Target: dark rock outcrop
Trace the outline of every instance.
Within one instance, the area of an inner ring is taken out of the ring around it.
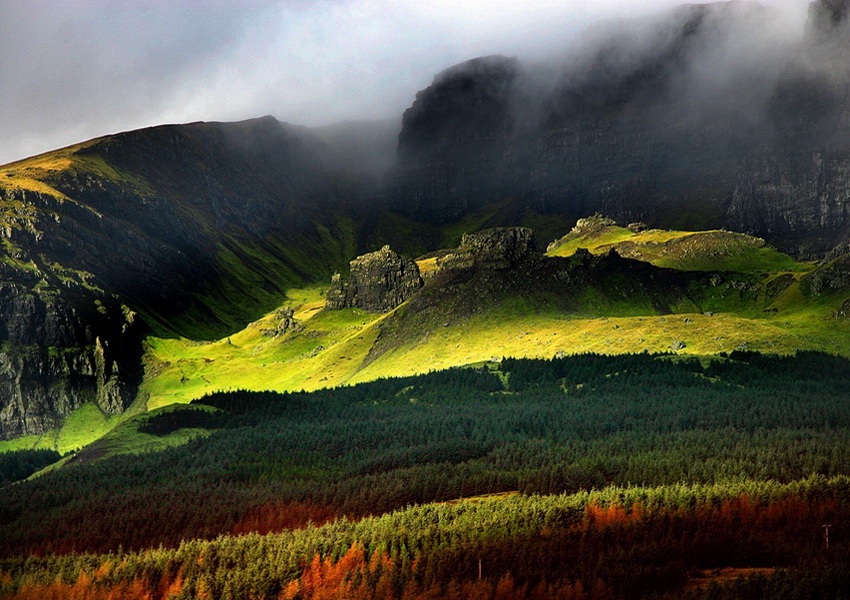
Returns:
[[[326,307],[330,309],[358,308],[372,312],[384,313],[392,310],[411,297],[424,283],[415,260],[403,258],[391,250],[389,246],[384,246],[380,250],[360,256],[350,262],[350,268],[348,279],[344,281],[339,273],[334,274],[327,295]]]
[[[512,132],[514,116],[510,105],[513,87],[518,71],[517,60],[500,56],[489,56],[468,61],[439,73],[431,86],[419,92],[413,105],[404,112],[397,153],[398,165],[394,168],[383,193],[391,208],[430,223],[448,222],[458,218],[480,204],[480,197],[499,193],[501,182],[492,168],[501,164],[504,139]],[[475,166],[486,166],[486,171],[475,173]],[[463,156],[464,160],[454,161],[458,156]]]
[[[106,413],[115,414],[123,412],[134,399],[141,376],[141,330],[135,314],[111,296],[91,290],[74,290],[65,288],[59,293],[36,275],[0,264],[0,401],[0,439],[43,433],[61,424],[62,417],[88,402],[94,402]]]
[[[850,27],[847,20],[848,0],[818,0],[810,5],[806,41],[778,83],[769,103],[770,135],[763,137],[740,164],[735,186],[726,209],[725,226],[738,231],[755,232],[781,249],[803,257],[821,256],[835,246],[850,237],[850,106],[846,100],[850,91]]]
[[[850,291],[850,254],[845,254],[807,275],[803,278],[801,283],[804,290],[816,297],[841,291],[844,292]]]
[[[847,0],[818,0],[809,4],[809,21],[807,25],[807,33],[813,37],[819,37],[825,35],[832,35],[836,29],[846,26],[848,14],[850,11],[850,2]]]
[[[521,227],[513,228],[494,228],[470,234],[464,234],[460,245],[457,250],[438,259],[437,263],[440,269],[460,269],[478,267],[497,270],[511,268],[528,261],[539,255],[537,249],[533,229]]]

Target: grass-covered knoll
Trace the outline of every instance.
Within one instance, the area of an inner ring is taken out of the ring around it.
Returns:
[[[765,245],[764,240],[743,234],[720,230],[706,231],[673,231],[636,227],[620,227],[612,220],[597,215],[579,220],[575,228],[565,236],[556,240],[549,245],[546,253],[552,256],[571,256],[581,247],[595,254],[601,254],[614,249],[622,256],[652,263],[657,266],[683,270],[770,273],[784,272],[803,273],[813,269],[812,265],[798,262],[786,255]]]
[[[780,579],[758,582],[779,597],[777,582],[810,581],[842,586],[847,581],[848,469],[850,369],[846,359],[809,352],[787,358],[739,352],[724,358],[700,361],[667,355],[579,356],[549,361],[507,360],[478,369],[462,369],[310,393],[223,393],[202,400],[218,409],[205,424],[179,409],[150,420],[148,426],[167,436],[187,423],[211,426],[215,431],[167,451],[80,463],[9,488],[0,501],[0,547],[8,558],[0,562],[0,593],[20,600],[54,585],[90,585],[104,594],[134,583],[159,599],[178,589],[186,597],[321,598],[316,585],[349,586],[348,597],[410,598],[451,596],[456,586],[482,598],[613,598],[704,597],[689,585],[714,568],[769,568]],[[280,534],[186,541],[245,529],[246,522]],[[77,550],[117,552],[122,554],[32,558],[23,555]],[[321,527],[291,530],[327,514],[347,517]],[[824,552],[821,524],[833,523],[831,551]],[[126,550],[161,545],[174,547],[137,553]],[[376,591],[382,573],[392,575],[383,591]],[[462,497],[477,497],[471,502],[445,502]]]
[[[338,315],[325,310],[311,328],[276,339],[240,337],[243,332],[222,341],[203,345],[183,340],[151,340],[148,377],[143,385],[149,408],[189,401],[214,391],[240,389],[281,391],[319,388],[368,381],[382,377],[404,376],[486,361],[505,356],[539,358],[586,352],[620,354],[632,351],[663,352],[673,350],[686,355],[710,355],[742,349],[788,354],[800,349],[850,352],[847,342],[824,322],[822,335],[812,336],[811,325],[803,320],[783,322],[743,318],[732,314],[691,313],[625,317],[572,317],[557,313],[521,312],[518,303],[508,303],[502,307],[443,328],[442,322],[426,329],[411,332],[411,336],[371,360],[370,354],[383,325],[374,316],[346,311]]]

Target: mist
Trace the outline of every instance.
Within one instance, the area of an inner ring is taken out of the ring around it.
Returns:
[[[49,3],[9,0],[0,4],[0,49],[4,58],[0,67],[0,164],[101,135],[157,124],[203,120],[236,120],[270,114],[283,121],[317,127],[345,120],[397,119],[413,101],[417,91],[429,85],[436,73],[452,65],[481,55],[504,54],[537,65],[580,64],[581,53],[612,32],[622,32],[625,21],[652,22],[679,0],[606,0],[598,2],[535,0],[520,4],[507,0],[487,2],[437,0],[423,3],[370,0],[351,1],[307,0],[230,2],[215,0],[175,3],[164,0],[120,4],[91,0],[65,0]],[[692,78],[681,82],[697,99],[718,88],[711,81],[725,68],[740,72],[740,52],[708,57],[705,65],[693,64]],[[778,28],[759,36],[757,51],[747,54],[757,72],[762,58],[772,62],[785,52],[793,35],[778,34]],[[763,3],[782,11],[782,31],[803,31],[807,1],[787,0]],[[737,38],[746,49],[753,36],[743,31]],[[650,43],[652,36],[635,31],[637,43]]]

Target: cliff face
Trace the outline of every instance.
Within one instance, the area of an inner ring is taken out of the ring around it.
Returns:
[[[103,411],[113,414],[123,412],[134,399],[141,374],[141,336],[135,314],[110,296],[93,290],[70,289],[63,286],[51,286],[47,279],[0,263],[0,400],[0,439],[42,433],[59,425],[62,417],[87,402],[95,402]]]
[[[384,194],[389,200],[390,208],[430,223],[444,223],[453,221],[480,205],[480,198],[498,194],[511,163],[504,155],[504,140],[512,134],[514,116],[512,112],[511,99],[518,71],[517,60],[498,56],[490,56],[469,61],[451,68],[437,75],[432,86],[418,93],[415,102],[404,112],[402,129],[398,139],[397,165],[394,169]],[[477,166],[484,166],[486,171],[476,172]]]
[[[728,41],[719,32],[736,30],[771,17],[764,9],[744,3],[685,6],[671,14],[651,43],[609,35],[594,50],[558,67],[527,67],[505,57],[489,57],[465,63],[441,73],[404,114],[396,167],[388,176],[384,199],[390,208],[429,222],[450,222],[459,215],[504,198],[518,198],[539,212],[564,214],[573,219],[599,211],[625,221],[652,217],[665,210],[676,209],[688,198],[697,195],[716,219],[726,195],[734,184],[737,160],[745,155],[746,141],[757,124],[745,120],[729,98],[714,100],[711,114],[700,114],[680,89],[689,85],[697,55]]]
[[[735,230],[756,232],[774,241],[782,248],[802,256],[817,256],[846,240],[850,231],[850,106],[847,101],[850,90],[850,27],[847,20],[848,4],[847,0],[822,0],[811,3],[804,45],[787,68],[770,101],[770,135],[741,162],[736,183],[726,211],[726,224]]]
[[[530,67],[499,56],[467,62],[438,75],[404,115],[396,168],[389,172],[383,198],[389,208],[428,222],[443,223],[506,198],[544,214],[558,214],[573,219],[600,211],[622,222],[641,220],[654,226],[698,229],[720,227],[753,233],[784,249],[800,255],[822,254],[849,235],[847,212],[850,142],[850,108],[847,104],[850,55],[846,0],[820,0],[812,4],[805,36],[799,44],[779,38],[779,19],[772,11],[747,2],[681,6],[645,31],[604,34],[592,50],[558,67]]]

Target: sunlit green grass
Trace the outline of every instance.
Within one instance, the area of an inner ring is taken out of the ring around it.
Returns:
[[[571,233],[561,238],[548,254],[552,256],[571,256],[581,247],[595,254],[603,254],[613,248],[624,257],[637,259],[662,267],[694,271],[731,271],[743,273],[787,272],[804,273],[813,269],[814,265],[796,261],[789,256],[765,245],[763,240],[747,235],[719,230],[695,232],[682,231],[650,230],[635,232],[623,227],[609,225],[581,233]]]
[[[142,387],[149,408],[190,401],[212,391],[236,389],[264,390],[311,389],[344,382],[350,371],[354,371],[365,356],[371,333],[366,329],[380,317],[357,309],[323,311],[322,287],[290,290],[288,303],[303,327],[279,337],[269,337],[263,331],[274,329],[274,312],[234,334],[214,342],[199,342],[183,339],[150,338],[146,360],[148,376]]]
[[[769,353],[790,354],[799,349],[822,350],[850,355],[850,341],[825,318],[831,306],[824,305],[818,308],[743,316],[730,312],[705,313],[689,311],[659,316],[648,304],[611,301],[600,297],[587,297],[584,306],[594,306],[614,316],[600,316],[589,311],[567,314],[545,309],[530,299],[512,298],[484,313],[466,316],[448,326],[426,322],[406,340],[374,356],[382,322],[393,315],[378,316],[358,311],[319,311],[306,321],[304,330],[272,341],[262,337],[256,324],[226,340],[204,345],[178,340],[153,340],[152,356],[168,366],[145,382],[151,408],[175,402],[186,402],[213,391],[230,389],[279,390],[311,389],[372,380],[381,377],[401,376],[496,359],[504,356],[549,358],[559,353],[572,354],[591,352],[610,354],[671,351],[691,355],[709,355],[747,349]]]
[[[122,415],[108,415],[93,403],[87,403],[65,417],[62,426],[42,435],[27,436],[5,441],[0,441],[0,452],[27,449],[53,449],[62,454],[81,448],[104,435],[119,423],[126,416]]]

